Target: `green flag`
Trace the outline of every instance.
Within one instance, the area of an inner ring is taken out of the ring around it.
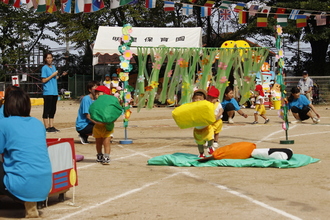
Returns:
[[[122,6],[128,4],[134,0],[120,0],[120,6]]]
[[[279,25],[283,27],[287,26],[288,25],[288,21],[287,20],[288,16],[286,15],[277,15],[277,25]]]

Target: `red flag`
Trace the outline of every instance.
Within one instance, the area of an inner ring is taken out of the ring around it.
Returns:
[[[14,4],[13,5],[14,7],[19,8],[20,8],[20,2],[21,4],[20,0],[15,0]]]
[[[284,14],[286,10],[285,8],[277,8],[276,14],[275,14],[274,18],[277,18],[277,14]]]
[[[244,11],[239,11],[239,22],[240,24],[244,24],[247,23],[248,12]]]
[[[257,27],[267,27],[268,22],[267,19],[267,14],[263,13],[258,13],[257,18]]]

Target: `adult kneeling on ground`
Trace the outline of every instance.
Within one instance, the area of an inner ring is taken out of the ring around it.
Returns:
[[[49,158],[46,140],[46,132],[43,123],[35,118],[30,116],[31,105],[30,98],[21,88],[12,86],[6,89],[4,107],[4,116],[0,121],[0,154],[3,154],[3,162],[0,162],[0,195],[5,195],[10,197],[16,201],[24,203],[26,211],[26,217],[38,217],[38,211],[36,206],[36,202],[43,201],[47,198],[51,188],[52,182],[52,172],[51,163]]]
[[[317,112],[315,108],[307,98],[306,96],[300,94],[300,91],[298,87],[293,87],[291,90],[291,94],[289,98],[288,99],[288,107],[291,111],[296,121],[290,122],[293,123],[298,123],[307,119],[311,118],[314,123],[318,123],[320,120],[320,116]],[[317,117],[313,117],[312,112],[313,111]]]
[[[243,112],[240,108],[238,103],[234,97],[233,89],[232,88],[228,86],[225,90],[223,100],[221,104],[224,110],[223,115],[222,121],[228,121],[229,124],[233,124],[234,123],[233,119],[235,115],[235,111],[236,111],[242,116],[247,119],[248,115]]]

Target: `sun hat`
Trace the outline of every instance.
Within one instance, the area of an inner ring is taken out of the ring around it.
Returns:
[[[100,91],[108,95],[110,95],[110,89],[108,87],[101,85],[103,86],[99,86],[95,88],[95,91]]]
[[[212,96],[210,97],[218,98],[220,94],[219,90],[215,87],[213,86],[212,85],[208,91],[207,95]]]
[[[207,94],[205,90],[201,89],[198,89],[194,91],[194,95],[197,93],[202,93],[204,96],[205,99],[207,96]]]
[[[258,84],[257,86],[256,84],[255,91],[260,92],[258,93],[262,96],[264,96],[264,94],[262,85]]]

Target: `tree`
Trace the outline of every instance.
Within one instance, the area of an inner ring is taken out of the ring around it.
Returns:
[[[52,17],[47,14],[37,14],[24,8],[14,8],[13,6],[0,3],[0,51],[1,49],[0,63],[3,68],[0,71],[0,80],[3,80],[4,72],[10,70],[8,64],[16,64],[16,65],[28,63],[29,62],[27,54],[29,54],[35,47],[46,48],[46,45],[41,45],[40,42],[41,39],[49,38],[53,38],[45,33],[48,28],[50,23],[54,21]]]

